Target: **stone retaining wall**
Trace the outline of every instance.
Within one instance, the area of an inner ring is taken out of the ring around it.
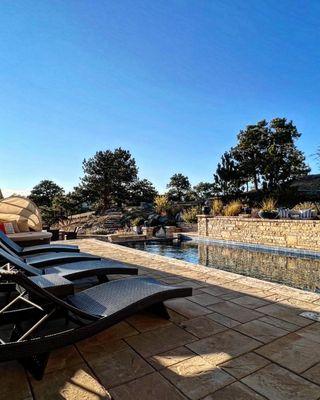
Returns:
[[[275,246],[320,251],[320,220],[269,220],[233,217],[220,217],[204,216],[198,216],[198,235],[215,239]]]

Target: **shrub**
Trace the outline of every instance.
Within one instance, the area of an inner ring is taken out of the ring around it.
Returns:
[[[184,221],[189,223],[193,223],[197,222],[197,216],[199,213],[199,209],[196,207],[191,207],[183,212],[182,217]]]
[[[261,205],[261,209],[262,211],[271,212],[277,209],[277,204],[276,200],[270,197],[264,200],[263,201]]]
[[[158,195],[160,196],[156,196],[154,202],[155,211],[159,214],[166,212],[170,209],[171,205],[166,195]]]
[[[212,205],[212,210],[214,215],[222,215],[223,211],[223,202],[221,200],[217,199],[214,199]]]
[[[136,218],[131,221],[132,226],[142,226],[144,223],[144,219],[139,217]]]
[[[234,200],[227,204],[225,208],[224,209],[224,215],[227,216],[236,216],[240,214],[242,210],[242,206],[243,208],[241,201],[237,200]]]
[[[304,203],[300,203],[294,206],[293,210],[297,211],[311,209],[312,211],[316,211],[318,214],[320,210],[319,208],[319,204],[314,203],[310,202],[302,202]]]

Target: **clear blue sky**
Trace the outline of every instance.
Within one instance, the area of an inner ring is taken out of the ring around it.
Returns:
[[[4,189],[27,190],[44,178],[52,179],[69,190],[77,184],[82,172],[81,162],[99,150],[121,146],[130,150],[136,159],[142,178],[148,178],[162,191],[172,173],[181,172],[188,175],[193,184],[203,180],[212,180],[212,174],[222,153],[235,143],[236,133],[247,124],[277,116],[291,118],[302,133],[299,146],[305,153],[314,173],[318,171],[313,155],[319,145],[320,99],[320,2],[305,0],[206,0],[147,0],[33,0],[0,0],[0,84],[0,127],[1,151],[0,187]]]

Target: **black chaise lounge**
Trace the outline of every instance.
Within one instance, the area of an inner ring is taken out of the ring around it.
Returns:
[[[0,257],[7,263],[9,263],[17,269],[23,272],[29,276],[38,276],[50,274],[55,274],[61,276],[70,280],[88,277],[95,276],[101,281],[108,281],[107,275],[119,274],[128,275],[138,275],[138,268],[128,266],[124,263],[116,261],[103,259],[99,260],[82,261],[73,263],[69,263],[47,268],[41,269],[34,267],[23,261],[18,257],[11,254],[0,248]]]
[[[29,256],[27,257],[22,257],[17,254],[10,249],[0,241],[0,248],[2,248],[9,253],[18,257],[23,261],[33,266],[38,267],[46,267],[50,265],[55,265],[80,261],[93,260],[101,260],[101,257],[86,253],[78,252],[61,252],[57,253],[55,252],[51,252]]]
[[[118,280],[98,285],[68,297],[64,300],[58,298],[48,291],[39,287],[20,271],[0,271],[0,280],[15,282],[20,290],[20,294],[13,300],[0,310],[0,323],[13,324],[7,335],[1,329],[0,338],[0,361],[19,360],[36,379],[41,379],[51,350],[68,345],[89,337],[113,325],[139,311],[147,309],[156,313],[165,318],[170,318],[162,301],[177,297],[183,297],[192,295],[192,289],[165,285],[152,278],[141,277]],[[18,302],[24,302],[27,308],[21,309],[17,308]],[[36,303],[30,300],[30,296],[41,300]],[[63,323],[58,323],[63,318]]]
[[[31,246],[23,247],[17,244],[4,233],[0,230],[0,241],[8,248],[16,254],[22,257],[25,256],[49,252],[79,252],[78,246],[70,245],[50,244],[46,244]]]

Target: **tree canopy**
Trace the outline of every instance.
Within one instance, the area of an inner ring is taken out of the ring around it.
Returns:
[[[43,180],[33,188],[30,193],[29,197],[36,205],[40,207],[42,206],[51,207],[53,201],[56,196],[60,196],[64,195],[64,189],[51,180]]]
[[[167,195],[169,200],[177,201],[181,201],[186,200],[186,196],[191,189],[191,185],[189,180],[188,177],[180,173],[176,173],[171,177],[169,182],[167,185],[168,190]]]
[[[133,181],[129,187],[128,190],[128,195],[127,202],[130,204],[134,205],[138,205],[142,202],[152,203],[157,195],[158,193],[154,186],[150,181],[146,179],[141,179],[143,180],[136,179],[138,180]]]
[[[218,166],[215,176],[215,181],[222,194],[233,194],[240,190],[245,183],[249,189],[251,183],[255,190],[263,189],[271,192],[281,189],[288,183],[294,179],[305,175],[309,173],[311,169],[306,165],[304,153],[298,149],[296,145],[296,141],[301,135],[291,121],[288,122],[285,118],[275,118],[268,122],[263,120],[253,125],[248,125],[245,130],[241,130],[237,137],[238,141],[235,147],[231,148],[229,152],[226,152]]]
[[[136,165],[135,159],[131,156],[130,152],[121,148],[118,148],[113,151],[109,150],[96,152],[95,156],[83,161],[83,166],[84,176],[81,180],[80,186],[83,193],[103,211],[115,205],[120,206],[128,200],[130,185],[137,180],[138,169]]]

